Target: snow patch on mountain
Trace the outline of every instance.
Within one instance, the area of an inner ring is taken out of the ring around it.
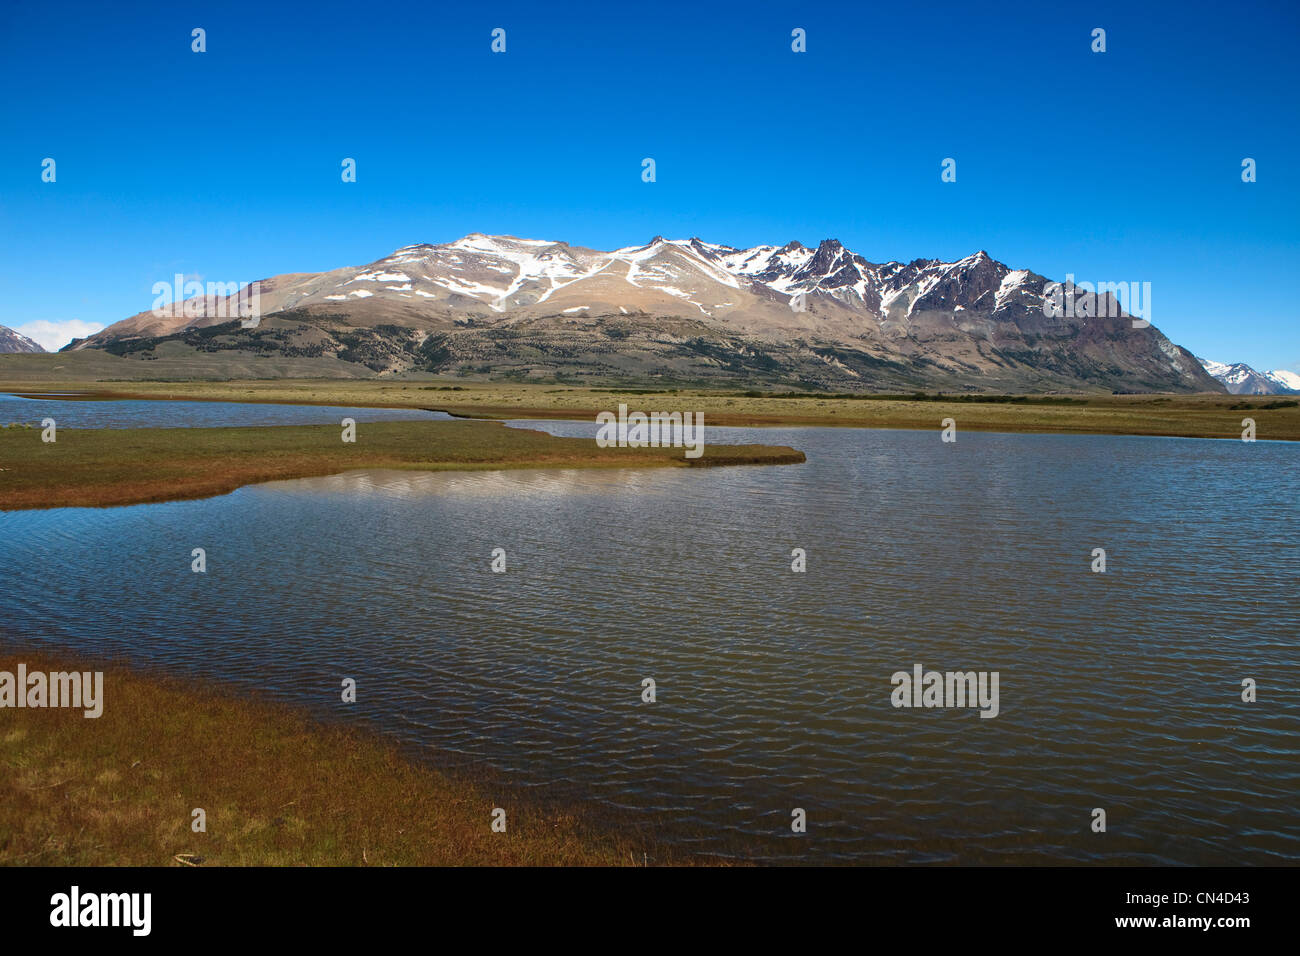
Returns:
[[[1159,347],[1164,354],[1170,358],[1170,363],[1173,368],[1180,373],[1184,371],[1184,366],[1180,360],[1181,354],[1177,346],[1173,343],[1166,339],[1159,340]]]
[[[1286,388],[1293,391],[1300,391],[1300,374],[1288,370],[1278,369],[1264,374]]]
[[[1277,370],[1261,373],[1244,363],[1225,363],[1198,358],[1199,362],[1211,376],[1222,383],[1230,393],[1258,395],[1277,394],[1300,394],[1300,376],[1288,370]]]

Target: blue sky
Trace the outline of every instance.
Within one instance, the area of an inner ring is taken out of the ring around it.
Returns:
[[[1299,10],[1294,3],[878,4],[851,3],[453,4],[266,3],[65,4],[0,5],[0,293],[0,324],[110,322],[150,307],[152,284],[180,272],[222,282],[368,263],[407,243],[448,241],[474,231],[556,239],[607,250],[664,234],[744,246],[837,238],[872,261],[959,258],[981,248],[1005,263],[1059,279],[1151,282],[1154,325],[1204,357],[1300,371],[1300,314],[1294,295],[1300,240]],[[1107,29],[1107,53],[1090,52],[1092,28]],[[342,158],[357,159],[357,183],[340,182]],[[957,183],[939,181],[943,158],[957,159]],[[489,51],[493,27],[507,30],[505,55]],[[207,30],[207,53],[190,52],[192,28]],[[1258,182],[1241,182],[1242,158],[1258,161]],[[790,51],[792,28],[807,30],[807,53]],[[657,183],[641,182],[642,158],[656,159]],[[57,182],[41,182],[43,158],[57,160]]]

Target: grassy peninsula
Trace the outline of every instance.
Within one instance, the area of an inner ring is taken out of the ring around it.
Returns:
[[[741,464],[787,464],[805,461],[803,453],[789,447],[758,445],[732,446],[706,445],[700,458],[687,459],[682,448],[599,448],[593,439],[558,438],[539,431],[511,428],[493,421],[406,421],[357,424],[355,442],[344,443],[339,425],[273,426],[224,428],[58,429],[55,442],[42,443],[40,428],[0,428],[0,510],[119,505],[206,497],[227,493],[243,485],[274,480],[322,476],[360,468],[408,469],[429,471],[522,468],[699,467]]]

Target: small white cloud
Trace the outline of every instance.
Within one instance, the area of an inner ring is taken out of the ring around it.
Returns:
[[[83,338],[102,330],[104,325],[75,319],[61,321],[35,320],[13,327],[15,331],[35,341],[48,351],[55,351],[67,344],[74,338]]]

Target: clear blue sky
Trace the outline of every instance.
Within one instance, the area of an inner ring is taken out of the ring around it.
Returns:
[[[1153,321],[1175,340],[1207,358],[1300,370],[1300,316],[1295,295],[1300,249],[1299,13],[1295,3],[634,3],[85,3],[48,2],[0,6],[0,325],[77,320],[105,324],[150,307],[152,284],[180,272],[223,282],[370,262],[407,243],[447,241],[473,231],[551,238],[604,249],[644,242],[656,234],[699,237],[738,246],[835,237],[873,261],[960,257],[982,248],[1003,262],[1060,279],[1152,282]],[[340,182],[342,158],[358,160],[358,183]],[[507,53],[489,52],[492,28],[507,29]],[[1258,160],[1258,183],[1241,183],[1242,158]],[[208,52],[191,53],[191,28],[206,28]],[[942,158],[957,159],[957,183],[940,183]],[[790,52],[792,28],[807,30],[808,53]],[[1092,28],[1107,29],[1107,53],[1090,52]],[[42,158],[57,160],[57,183],[40,182]],[[641,159],[656,158],[658,182],[641,182]]]

